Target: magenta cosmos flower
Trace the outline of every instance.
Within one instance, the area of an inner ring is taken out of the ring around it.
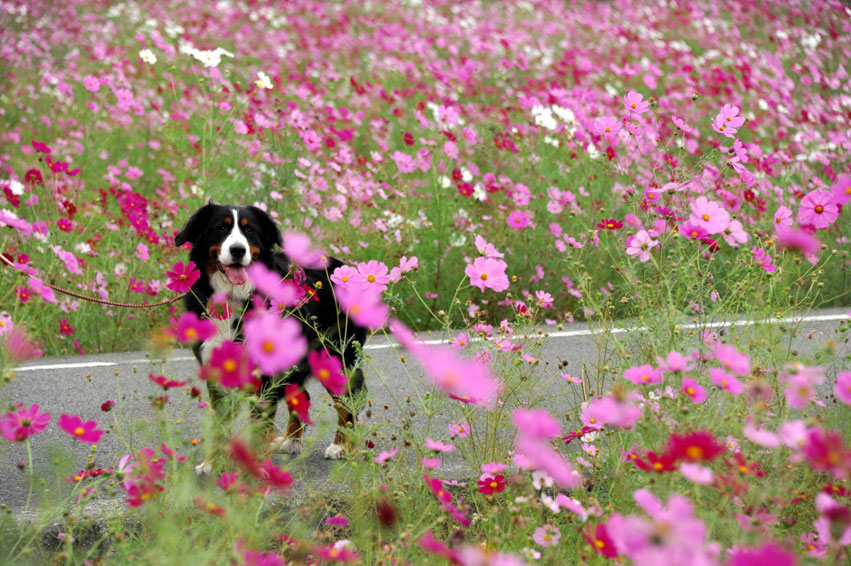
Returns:
[[[259,386],[259,380],[253,375],[254,365],[244,347],[240,344],[230,340],[226,340],[221,345],[214,349],[207,365],[202,367],[200,376],[201,380],[208,380],[227,388],[242,388],[249,385],[254,386]]]
[[[260,314],[255,314],[244,326],[245,344],[251,357],[265,375],[271,375],[288,369],[302,359],[307,352],[307,341],[302,334],[299,323],[291,318],[282,318],[275,314],[267,312]]]
[[[200,272],[194,262],[190,261],[188,263],[178,262],[173,265],[170,271],[165,272],[169,280],[166,286],[171,290],[180,293],[186,293],[200,277]]]
[[[685,375],[682,380],[681,387],[683,394],[690,398],[692,402],[699,404],[705,401],[707,396],[704,388],[695,380]]]
[[[654,368],[648,364],[631,367],[624,371],[624,378],[638,385],[653,385],[661,383],[663,379],[661,368]]]
[[[692,212],[689,218],[689,221],[705,229],[708,234],[716,234],[724,232],[730,223],[730,215],[721,205],[702,196],[700,196],[692,202],[691,207]]]
[[[202,319],[192,312],[185,312],[178,320],[172,320],[172,327],[170,331],[177,339],[182,344],[206,340],[213,337],[216,332],[216,325],[209,319]]]
[[[839,210],[837,205],[834,201],[831,192],[824,190],[814,190],[809,193],[802,199],[797,216],[798,222],[802,225],[811,225],[818,229],[824,229],[831,225],[837,218],[839,214]]]
[[[60,428],[79,441],[87,443],[97,443],[105,432],[104,430],[97,429],[98,423],[94,420],[83,422],[80,417],[66,414],[62,414],[57,423]]]
[[[487,257],[477,257],[472,264],[468,264],[465,270],[465,274],[470,277],[471,285],[476,286],[482,291],[488,288],[500,293],[509,287],[509,281],[505,272],[507,265],[504,261]]]
[[[648,261],[650,258],[650,250],[659,245],[658,241],[653,239],[646,230],[640,230],[636,235],[628,239],[626,253],[631,256],[635,256],[637,255],[642,263]]]
[[[346,392],[348,380],[343,370],[343,365],[339,358],[330,354],[324,349],[320,351],[311,351],[308,355],[308,362],[312,373],[332,395],[341,395]]]
[[[43,431],[48,425],[52,416],[48,413],[39,413],[40,408],[38,404],[33,404],[28,409],[20,408],[14,412],[7,413],[3,420],[0,420],[0,432],[5,439],[11,442],[24,442],[30,437]]]

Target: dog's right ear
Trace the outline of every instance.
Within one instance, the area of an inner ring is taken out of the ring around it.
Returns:
[[[208,224],[213,211],[216,205],[210,201],[193,214],[184,227],[175,237],[175,244],[178,248],[187,242],[193,243],[193,247],[203,232],[205,226]]]

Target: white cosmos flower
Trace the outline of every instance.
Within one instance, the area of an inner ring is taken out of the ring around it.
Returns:
[[[157,59],[156,55],[149,49],[144,49],[139,52],[140,57],[145,63],[152,64],[156,63]]]
[[[273,84],[270,78],[265,72],[261,71],[258,74],[258,78],[254,83],[260,88],[268,89],[272,89],[274,85]]]

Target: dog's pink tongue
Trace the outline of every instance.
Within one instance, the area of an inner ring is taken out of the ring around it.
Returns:
[[[247,281],[247,272],[245,267],[239,266],[224,266],[225,275],[231,284],[236,285],[244,285]]]

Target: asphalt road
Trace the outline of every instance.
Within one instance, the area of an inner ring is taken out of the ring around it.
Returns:
[[[176,423],[179,437],[170,441],[182,453],[192,452],[191,438],[202,438],[201,422],[202,408],[181,389],[170,390],[167,406],[158,416],[150,401],[163,392],[147,378],[151,371],[200,386],[197,363],[189,350],[173,350],[164,364],[143,352],[37,359],[17,368],[15,378],[0,390],[0,407],[37,403],[54,417],[47,430],[32,439],[33,468],[47,479],[38,485],[34,498],[52,500],[67,492],[70,486],[56,476],[68,477],[85,468],[90,446],[79,443],[55,425],[60,414],[66,413],[96,420],[108,429],[93,455],[96,467],[115,466],[122,455],[145,446],[158,446],[163,439],[161,424],[164,418]],[[416,364],[399,360],[403,352],[380,335],[367,342],[368,366],[366,371],[371,403],[371,417],[364,422],[376,426],[376,448],[385,450],[401,443],[401,437],[392,435],[405,425],[444,440],[451,416],[441,409],[429,418],[418,403],[430,389]],[[524,402],[536,402],[562,416],[569,405],[565,390],[582,391],[558,377],[557,363],[568,362],[562,370],[578,376],[584,362],[593,374],[614,349],[613,339],[621,343],[629,336],[640,341],[641,334],[618,331],[602,334],[591,331],[586,324],[573,324],[560,329],[542,329],[529,340],[548,335],[534,355],[540,362],[521,369],[537,382],[525,394]],[[851,356],[851,346],[836,333],[842,319],[848,320],[848,308],[814,312],[755,328],[749,321],[737,325],[736,332],[779,332],[781,327],[798,328],[794,339],[788,332],[790,348],[798,350],[802,359],[832,337],[837,343],[840,356]],[[308,428],[305,456],[291,463],[290,470],[299,481],[319,484],[326,481],[334,463],[323,458],[325,447],[331,442],[336,416],[325,393],[315,381],[309,387],[314,405],[310,411],[318,426]],[[15,465],[28,459],[25,445],[0,441],[0,503],[17,510],[23,509],[28,494],[26,474]],[[439,472],[441,477],[465,476],[471,472],[457,452],[447,455]],[[110,413],[101,412],[101,404],[109,399],[117,403]],[[441,342],[447,336],[433,334],[420,336],[423,340]],[[285,427],[286,409],[281,409],[277,421],[279,428]],[[694,332],[697,325],[684,325],[682,332]],[[197,461],[200,447],[188,459]],[[586,380],[585,388],[593,388],[592,380]]]

